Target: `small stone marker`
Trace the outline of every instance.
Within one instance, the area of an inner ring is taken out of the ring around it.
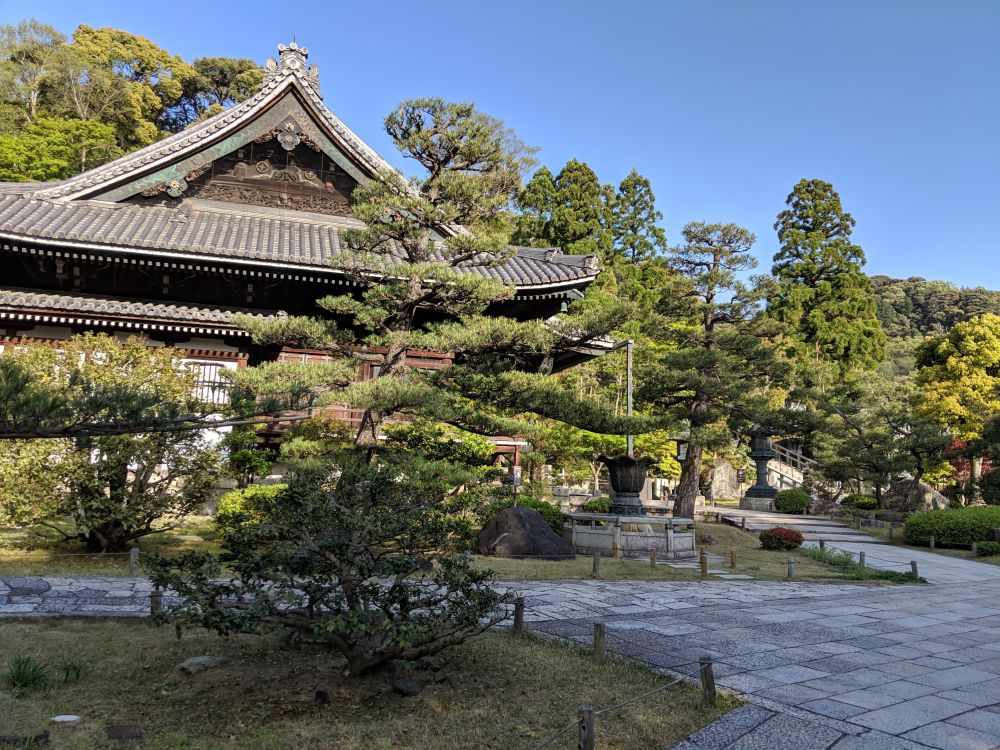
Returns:
[[[407,678],[401,678],[392,681],[391,686],[392,690],[398,694],[405,697],[411,697],[421,693],[421,687],[411,679]]]
[[[133,724],[129,725],[110,725],[106,727],[107,738],[110,740],[130,740],[143,738],[143,732],[141,726]]]
[[[918,577],[918,566],[917,561],[913,560],[915,561],[911,561],[911,572],[914,577]]]
[[[177,669],[189,675],[192,675],[205,670],[216,667],[221,664],[221,660],[217,657],[209,655],[202,655],[204,656],[192,657],[177,665]]]
[[[790,579],[794,577],[795,560],[792,558],[787,559],[787,577]]]
[[[70,714],[62,714],[52,717],[49,721],[60,724],[74,724],[81,721],[81,716]]]
[[[593,563],[592,578],[600,578],[601,552],[598,551],[593,558]]]
[[[859,564],[861,568],[865,568],[866,566],[865,552],[860,550],[859,555]]]
[[[521,634],[524,629],[524,622],[525,600],[523,596],[515,598],[514,608],[513,634]]]
[[[649,550],[649,559],[650,567],[655,568],[656,564],[657,551],[655,547],[651,547]]]
[[[934,534],[931,534],[929,538],[929,546],[932,550],[936,548],[936,539]]]

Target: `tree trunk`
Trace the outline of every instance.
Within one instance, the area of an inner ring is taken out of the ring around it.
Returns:
[[[979,455],[970,457],[970,476],[968,502],[970,504],[977,504],[981,503],[980,482],[982,476],[983,456]]]
[[[700,473],[702,461],[702,452],[701,447],[692,443],[688,447],[688,453],[681,465],[681,474],[673,510],[673,516],[677,518],[693,518],[696,499],[699,493]]]

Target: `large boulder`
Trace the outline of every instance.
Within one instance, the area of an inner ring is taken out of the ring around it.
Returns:
[[[942,494],[929,485],[921,482],[915,482],[911,479],[903,479],[893,482],[882,498],[882,506],[890,510],[906,513],[927,510],[944,509],[950,507],[950,501]]]
[[[515,506],[504,509],[485,525],[478,536],[478,549],[481,554],[508,557],[539,557],[545,559],[571,559],[576,555],[573,547],[557,534],[552,529],[538,512],[525,507]]]

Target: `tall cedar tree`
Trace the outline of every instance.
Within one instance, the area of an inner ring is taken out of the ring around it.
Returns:
[[[604,432],[623,432],[631,425],[596,406],[582,404],[546,375],[560,350],[575,347],[621,323],[614,315],[598,326],[594,316],[570,315],[561,320],[519,322],[485,315],[488,305],[511,297],[514,289],[467,268],[500,263],[509,255],[495,217],[509,206],[520,187],[530,151],[499,121],[476,111],[472,104],[420,99],[404,103],[386,118],[386,129],[402,152],[423,166],[425,176],[409,181],[390,171],[355,190],[355,215],[367,225],[344,236],[349,250],[334,263],[365,292],[319,299],[330,318],[293,318],[277,322],[242,321],[258,343],[291,343],[331,351],[333,363],[311,366],[277,362],[240,372],[236,383],[260,395],[316,393],[364,412],[350,447],[290,472],[287,490],[253,513],[265,523],[237,519],[223,530],[223,544],[233,576],[229,582],[218,582],[219,561],[193,555],[161,565],[153,579],[182,593],[186,602],[172,612],[184,622],[212,627],[223,633],[282,627],[340,650],[354,675],[394,659],[416,659],[472,636],[505,616],[502,597],[489,584],[489,575],[472,570],[458,553],[462,536],[449,510],[477,480],[461,459],[429,455],[422,444],[381,440],[389,421],[425,417],[481,434],[512,434],[521,430],[515,414],[528,411]],[[451,352],[456,363],[438,372],[415,367],[406,355],[411,349]],[[370,380],[351,382],[360,365],[369,365]],[[424,574],[429,559],[436,562],[433,573]]]
[[[676,517],[692,517],[699,486],[703,450],[719,450],[731,444],[733,432],[739,434],[755,422],[761,421],[769,406],[770,389],[781,383],[787,369],[769,343],[774,325],[757,314],[765,293],[762,279],[749,286],[740,280],[740,275],[756,266],[756,260],[749,252],[756,238],[751,232],[734,224],[709,224],[694,221],[683,228],[684,245],[671,249],[668,262],[688,288],[680,295],[664,294],[657,315],[650,320],[650,335],[661,343],[654,364],[639,374],[638,399],[655,412],[663,412],[689,425],[689,447],[682,468],[673,512]]]
[[[598,254],[605,260],[611,252],[612,242],[611,227],[612,215],[609,197],[610,187],[601,184],[596,174],[586,163],[571,159],[555,177],[545,166],[537,170],[518,198],[521,213],[518,219],[514,242],[523,245],[559,247],[572,254]]]
[[[612,241],[614,254],[634,263],[639,263],[663,254],[666,250],[666,236],[664,230],[657,224],[663,219],[663,215],[655,206],[655,198],[649,180],[633,169],[619,185],[612,206]]]
[[[775,256],[772,272],[778,281],[777,293],[769,302],[769,314],[789,327],[795,337],[810,356],[837,364],[844,371],[854,368],[872,368],[885,358],[886,336],[878,319],[870,281],[861,269],[865,262],[863,249],[850,241],[855,219],[842,208],[840,197],[831,184],[817,179],[804,179],[795,185],[786,202],[788,208],[779,214],[775,226],[781,247]]]

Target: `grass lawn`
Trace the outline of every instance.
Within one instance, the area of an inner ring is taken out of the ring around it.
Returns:
[[[809,582],[870,581],[856,574],[810,558],[799,552],[771,551],[761,549],[756,535],[727,524],[701,521],[696,527],[700,547],[725,558],[725,563],[710,565],[710,569],[731,573],[741,573],[765,580],[787,580],[787,562],[790,557],[795,560],[795,580]],[[569,580],[590,578],[592,573],[592,557],[578,555],[574,560],[558,561],[486,557],[474,556],[473,560],[476,567],[496,570],[498,579],[562,579]],[[661,564],[652,569],[646,561],[603,558],[601,564],[601,578],[607,580],[701,580],[699,571],[674,568]],[[731,551],[736,551],[736,569],[728,567]]]
[[[241,637],[226,639],[200,631],[189,631],[178,641],[172,629],[137,623],[51,619],[35,621],[7,621],[0,630],[0,652],[5,659],[31,654],[54,666],[69,656],[83,664],[82,678],[64,684],[61,671],[52,687],[15,696],[0,677],[0,735],[35,733],[47,728],[52,734],[51,745],[64,750],[90,750],[122,746],[104,739],[107,724],[140,724],[146,739],[126,744],[133,748],[228,750],[302,750],[336,748],[343,750],[472,750],[533,747],[574,720],[580,703],[604,708],[669,681],[635,662],[617,659],[597,664],[579,646],[493,631],[435,657],[432,664],[355,679],[340,676],[342,661],[324,651],[288,648],[275,638]],[[714,710],[700,708],[698,686],[681,684],[597,720],[598,742],[601,749],[667,748],[738,704],[732,696],[722,696]],[[205,654],[222,657],[222,666],[188,677],[174,669],[185,658]],[[403,698],[390,690],[391,679],[407,675],[424,689],[416,697]],[[48,719],[64,712],[77,714],[84,720],[77,726],[54,726]],[[576,732],[569,732],[549,747],[576,748]],[[314,701],[317,689],[329,694],[327,705]]]
[[[765,551],[761,549],[756,535],[723,523],[699,522],[696,527],[700,547],[725,558],[725,563],[709,565],[712,570],[746,574],[765,580],[787,580],[787,559],[795,558],[795,580],[811,582],[864,580],[833,566],[813,560],[798,552]],[[0,576],[37,575],[128,575],[128,555],[86,555],[81,547],[62,543],[46,542],[25,529],[0,528]],[[473,556],[473,567],[494,569],[499,579],[550,580],[575,580],[592,578],[592,557],[581,556],[565,561],[519,559]],[[144,552],[155,550],[169,554],[191,549],[216,550],[215,533],[210,516],[195,516],[187,519],[176,529],[144,538],[139,544]],[[652,569],[647,561],[603,558],[601,565],[601,578],[607,580],[650,580],[693,581],[701,579],[698,570],[680,569],[661,564]],[[736,551],[736,569],[729,569],[730,551]],[[947,550],[941,553],[969,556],[968,552]],[[997,558],[978,558],[985,561],[1000,562]]]
[[[0,526],[0,576],[119,575],[128,575],[128,554],[87,554],[84,546],[75,542],[54,541],[58,535],[53,530],[40,527],[36,530]],[[214,550],[216,534],[211,516],[190,516],[182,520],[176,529],[144,537],[138,541],[142,551],[161,551],[165,553],[175,553],[192,549]]]

